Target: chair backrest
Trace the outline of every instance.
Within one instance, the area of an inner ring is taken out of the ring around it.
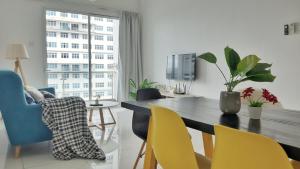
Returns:
[[[212,169],[292,169],[291,165],[286,154],[280,145],[275,141],[271,139],[261,135],[253,133],[245,132],[238,130],[218,125],[215,125],[214,130],[215,130],[216,140],[215,148],[213,156],[212,165]]]
[[[132,128],[135,135],[144,140],[146,140],[147,136],[148,127],[150,115],[150,113],[136,112],[133,113],[132,124]],[[149,88],[145,89],[139,89],[137,92],[137,96],[136,100],[141,101],[145,100],[158,99],[162,98],[162,97],[158,89],[152,88]]]
[[[156,106],[152,106],[151,109],[152,121],[151,125],[152,129],[152,134],[151,132],[152,138],[152,145],[155,156],[159,164],[165,169],[198,169],[198,166],[194,150],[188,132],[184,123],[180,116],[179,116],[174,112],[168,109]]]
[[[158,89],[154,88],[148,88],[144,89],[141,89],[137,90],[137,95],[136,100],[140,101],[145,100],[158,99],[162,98],[161,94]]]
[[[0,112],[1,110],[3,116],[5,117],[5,114],[9,112],[12,116],[14,113],[18,113],[19,112],[15,110],[19,110],[26,105],[26,103],[22,81],[19,76],[15,73],[11,71],[7,71],[1,70],[0,73]]]

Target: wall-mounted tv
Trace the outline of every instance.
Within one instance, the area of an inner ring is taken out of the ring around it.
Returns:
[[[196,58],[196,53],[192,53],[190,54],[184,54],[172,55],[167,57],[167,66],[166,75],[167,79],[172,80],[187,80],[185,81],[195,80],[196,76],[195,74]]]

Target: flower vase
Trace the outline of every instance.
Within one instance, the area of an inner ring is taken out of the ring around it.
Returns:
[[[261,118],[262,108],[263,107],[254,107],[248,106],[249,117],[252,119],[260,119]]]

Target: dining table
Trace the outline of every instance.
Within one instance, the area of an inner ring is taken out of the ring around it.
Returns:
[[[184,97],[182,98],[169,98],[152,100],[142,101],[125,101],[121,103],[122,107],[136,112],[145,113],[151,113],[150,107],[153,105],[165,107],[178,113],[182,118],[186,126],[188,127],[202,132],[203,141],[205,154],[208,158],[212,158],[213,154],[213,142],[212,135],[214,135],[214,125],[219,124],[244,131],[260,134],[271,138],[275,140],[280,144],[287,154],[289,158],[300,162],[300,111],[283,109],[284,108],[272,107],[267,107],[263,108],[261,119],[250,119],[248,110],[247,109],[247,105],[242,104],[241,109],[238,114],[223,114],[219,107],[219,101],[215,99],[211,99],[203,97]],[[144,169],[153,169],[156,165],[156,161],[151,146],[150,140],[147,140],[146,155],[144,163]]]

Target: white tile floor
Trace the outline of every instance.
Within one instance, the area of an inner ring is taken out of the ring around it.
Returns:
[[[44,142],[24,147],[22,149],[21,157],[18,159],[14,158],[14,154],[13,147],[10,146],[6,134],[5,128],[2,121],[0,121],[0,169],[131,169],[133,165],[142,141],[133,134],[131,128],[131,124],[132,112],[123,108],[117,107],[112,110],[117,120],[117,125],[107,127],[104,132],[96,128],[90,128],[98,144],[103,150],[106,153],[107,157],[106,161],[75,159],[68,161],[60,161],[52,157],[51,152],[51,142]],[[202,153],[202,142],[200,133],[194,130],[190,130],[193,139],[192,140],[196,151]],[[93,114],[93,121],[100,121],[98,112]],[[105,120],[111,120],[109,114],[105,115]],[[143,159],[141,161],[138,168],[142,168]]]

